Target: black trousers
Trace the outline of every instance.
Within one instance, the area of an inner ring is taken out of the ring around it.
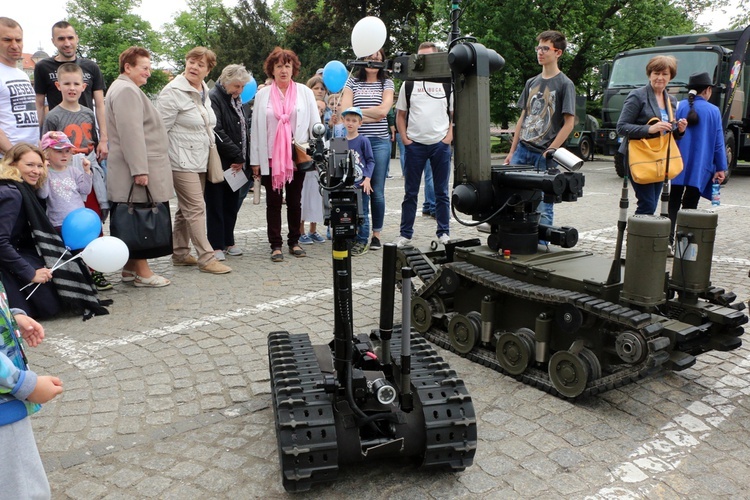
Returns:
[[[235,245],[234,233],[239,207],[239,191],[233,191],[225,181],[217,184],[206,182],[204,192],[206,207],[207,234],[209,242],[214,250],[223,250],[230,246]]]

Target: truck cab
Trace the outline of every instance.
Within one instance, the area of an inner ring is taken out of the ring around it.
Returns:
[[[647,85],[648,79],[645,70],[648,61],[655,55],[673,55],[677,60],[677,74],[668,86],[668,92],[681,101],[687,97],[688,90],[686,86],[690,76],[695,73],[708,72],[717,86],[710,101],[717,106],[725,117],[724,123],[729,175],[736,165],[738,158],[750,161],[750,138],[746,137],[750,132],[750,115],[746,98],[750,89],[750,80],[746,42],[736,47],[744,30],[731,31],[703,34],[681,35],[659,38],[654,47],[630,50],[618,54],[611,64],[602,65],[601,71],[603,88],[602,125],[596,135],[596,148],[604,154],[615,155],[615,170],[621,178],[625,172],[624,159],[617,151],[622,138],[616,133],[616,126],[625,99],[631,90]],[[736,87],[730,103],[726,102],[730,94],[727,84],[731,76]],[[742,51],[742,63],[738,65],[732,62],[735,48]]]

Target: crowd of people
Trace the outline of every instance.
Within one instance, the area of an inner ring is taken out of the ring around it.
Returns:
[[[46,401],[63,391],[59,379],[34,375],[17,356],[15,329],[33,346],[44,338],[43,328],[31,318],[51,318],[63,310],[82,313],[85,318],[106,313],[111,301],[99,299],[98,292],[112,287],[105,277],[75,258],[56,268],[61,259],[72,256],[62,237],[65,218],[79,208],[93,209],[103,223],[125,205],[150,204],[155,212],[170,214],[170,199],[177,195],[173,225],[167,214],[169,239],[150,245],[130,246],[129,257],[121,271],[121,281],[139,287],[158,288],[170,285],[170,280],[153,272],[148,259],[170,256],[173,266],[194,266],[202,272],[222,276],[232,271],[225,260],[244,255],[234,236],[238,214],[248,191],[265,191],[267,233],[271,262],[282,263],[286,252],[296,258],[307,257],[303,246],[327,242],[321,231],[324,210],[317,171],[299,153],[312,138],[314,125],[325,123],[326,138],[345,137],[358,174],[355,186],[361,190],[364,216],[350,250],[352,257],[382,248],[385,208],[385,187],[393,140],[398,138],[405,184],[399,234],[393,241],[399,247],[411,245],[421,180],[425,173],[426,202],[422,213],[436,217],[436,239],[443,244],[450,242],[450,188],[453,103],[450,85],[432,82],[407,82],[398,95],[385,69],[383,49],[366,57],[357,74],[348,78],[341,93],[329,93],[320,72],[302,84],[296,82],[302,63],[293,51],[277,47],[268,55],[263,66],[268,79],[258,88],[250,110],[241,93],[253,76],[240,64],[227,64],[211,90],[204,79],[218,65],[214,51],[198,46],[187,52],[184,72],[174,77],[153,101],[142,90],[152,73],[150,51],[134,45],[119,54],[119,76],[107,89],[97,64],[77,56],[78,38],[72,25],[62,20],[51,28],[57,54],[36,64],[34,84],[15,64],[22,57],[23,30],[15,20],[0,16],[0,321],[3,340],[0,361],[16,379],[0,378],[0,394],[12,389],[20,398],[0,397],[0,410],[23,399],[24,409],[0,426],[0,443],[15,438],[18,446],[30,447],[28,435],[10,438],[8,425],[24,424],[37,403]],[[674,179],[668,208],[673,230],[678,209],[697,207],[700,196],[709,197],[712,183],[723,181],[727,166],[719,110],[711,103],[712,79],[706,72],[689,77],[690,97],[679,104],[665,89],[678,70],[674,57],[656,55],[645,68],[650,82],[627,97],[617,126],[627,163],[628,140],[674,133],[684,162],[684,171]],[[527,81],[518,103],[521,114],[506,163],[536,165],[541,172],[553,168],[548,153],[562,145],[573,127],[576,88],[557,65],[568,44],[558,31],[545,31],[538,36],[535,52],[543,72]],[[638,214],[654,214],[663,183],[634,184]],[[541,223],[552,224],[552,204],[539,207]],[[35,449],[29,458],[28,475],[38,474]],[[420,55],[436,52],[436,45],[426,42],[419,47]],[[288,233],[282,236],[282,208],[285,207]],[[25,497],[24,485],[13,485],[15,496]],[[241,186],[227,181],[228,176],[242,176]],[[29,374],[24,383],[17,373]]]

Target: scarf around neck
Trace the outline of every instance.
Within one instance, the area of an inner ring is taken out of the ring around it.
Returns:
[[[296,104],[296,84],[292,80],[283,99],[280,90],[274,80],[271,86],[271,99],[274,115],[278,121],[276,132],[273,145],[271,172],[273,189],[280,192],[284,185],[293,179],[294,167],[291,150],[292,146],[292,131],[291,116]]]
[[[87,266],[80,259],[76,259],[54,271],[54,275],[52,281],[64,308],[72,312],[81,313],[85,321],[95,315],[105,315],[110,313],[104,306],[111,305],[112,301],[99,299]],[[61,238],[53,228],[43,208],[40,204],[32,187],[24,182],[14,182],[22,196],[22,202],[31,230],[32,237],[36,247],[47,267],[52,268],[63,254],[63,260],[68,260],[73,256],[65,246]]]

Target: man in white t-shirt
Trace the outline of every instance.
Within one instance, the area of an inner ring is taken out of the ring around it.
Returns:
[[[401,89],[396,106],[396,125],[405,147],[404,175],[405,179],[405,193],[402,205],[400,236],[394,243],[400,247],[410,245],[415,221],[420,183],[426,163],[429,160],[433,175],[438,241],[443,244],[449,241],[450,205],[449,190],[452,125],[450,94],[450,85],[425,81],[405,82]],[[437,52],[436,45],[428,41],[419,45],[418,54],[426,54]]]
[[[17,68],[17,61],[22,59],[23,43],[23,32],[21,27],[15,20],[5,17],[0,17],[0,156],[4,156],[5,152],[17,143],[25,142],[36,145],[39,140],[39,124],[35,104],[35,94],[28,75],[21,70]]]

